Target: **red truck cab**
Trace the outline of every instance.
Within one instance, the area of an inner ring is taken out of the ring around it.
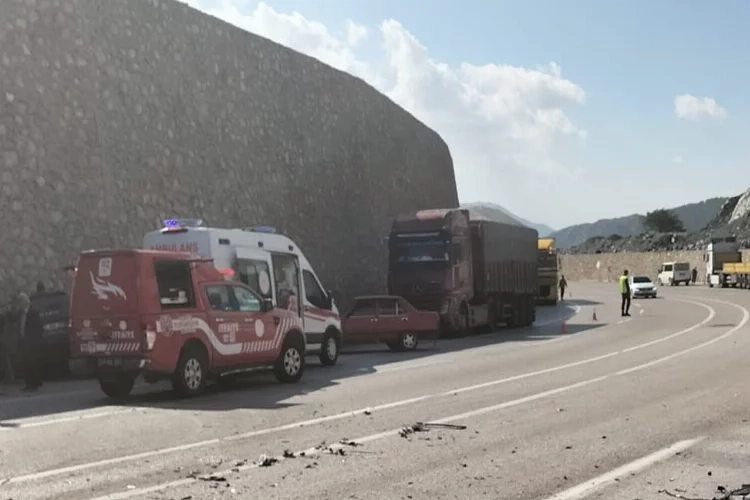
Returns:
[[[203,391],[208,380],[259,369],[272,369],[281,382],[295,382],[301,379],[305,366],[305,342],[299,317],[289,311],[275,308],[270,300],[264,299],[244,284],[227,280],[211,260],[185,253],[144,250],[96,250],[82,252],[78,258],[72,290],[70,343],[71,357],[82,359],[96,373],[103,391],[110,397],[121,398],[130,394],[137,376],[142,375],[150,383],[165,379],[171,380],[176,391],[187,398]]]

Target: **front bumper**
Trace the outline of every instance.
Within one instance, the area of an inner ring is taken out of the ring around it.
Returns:
[[[634,290],[632,294],[633,298],[646,298],[650,297],[654,298],[657,296],[657,292],[655,288],[651,290]]]

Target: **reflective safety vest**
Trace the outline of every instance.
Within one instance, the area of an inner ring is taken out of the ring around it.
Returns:
[[[623,275],[619,277],[619,282],[620,294],[624,294],[628,293],[628,276],[624,275]]]

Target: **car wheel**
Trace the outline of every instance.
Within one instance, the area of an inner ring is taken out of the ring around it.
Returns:
[[[293,383],[297,382],[302,378],[305,367],[305,347],[303,342],[298,336],[294,335],[286,338],[274,368],[274,372],[277,379],[283,383]]]
[[[339,356],[340,347],[340,343],[336,335],[332,333],[326,333],[324,337],[319,355],[320,362],[326,366],[332,366],[336,364]]]
[[[400,350],[407,351],[411,351],[416,350],[419,343],[418,337],[415,333],[409,332],[405,332],[400,335],[398,346]]]
[[[120,376],[110,379],[99,379],[100,388],[108,397],[119,400],[125,399],[131,392],[134,386],[135,378],[130,376]]]
[[[183,350],[173,377],[173,388],[180,396],[188,398],[197,396],[202,393],[205,388],[208,376],[208,357],[204,348],[193,345],[194,346],[186,346]]]

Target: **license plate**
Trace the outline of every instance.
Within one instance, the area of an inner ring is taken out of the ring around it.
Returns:
[[[98,361],[98,366],[101,367],[118,367],[122,365],[122,359],[120,358],[99,358]]]

